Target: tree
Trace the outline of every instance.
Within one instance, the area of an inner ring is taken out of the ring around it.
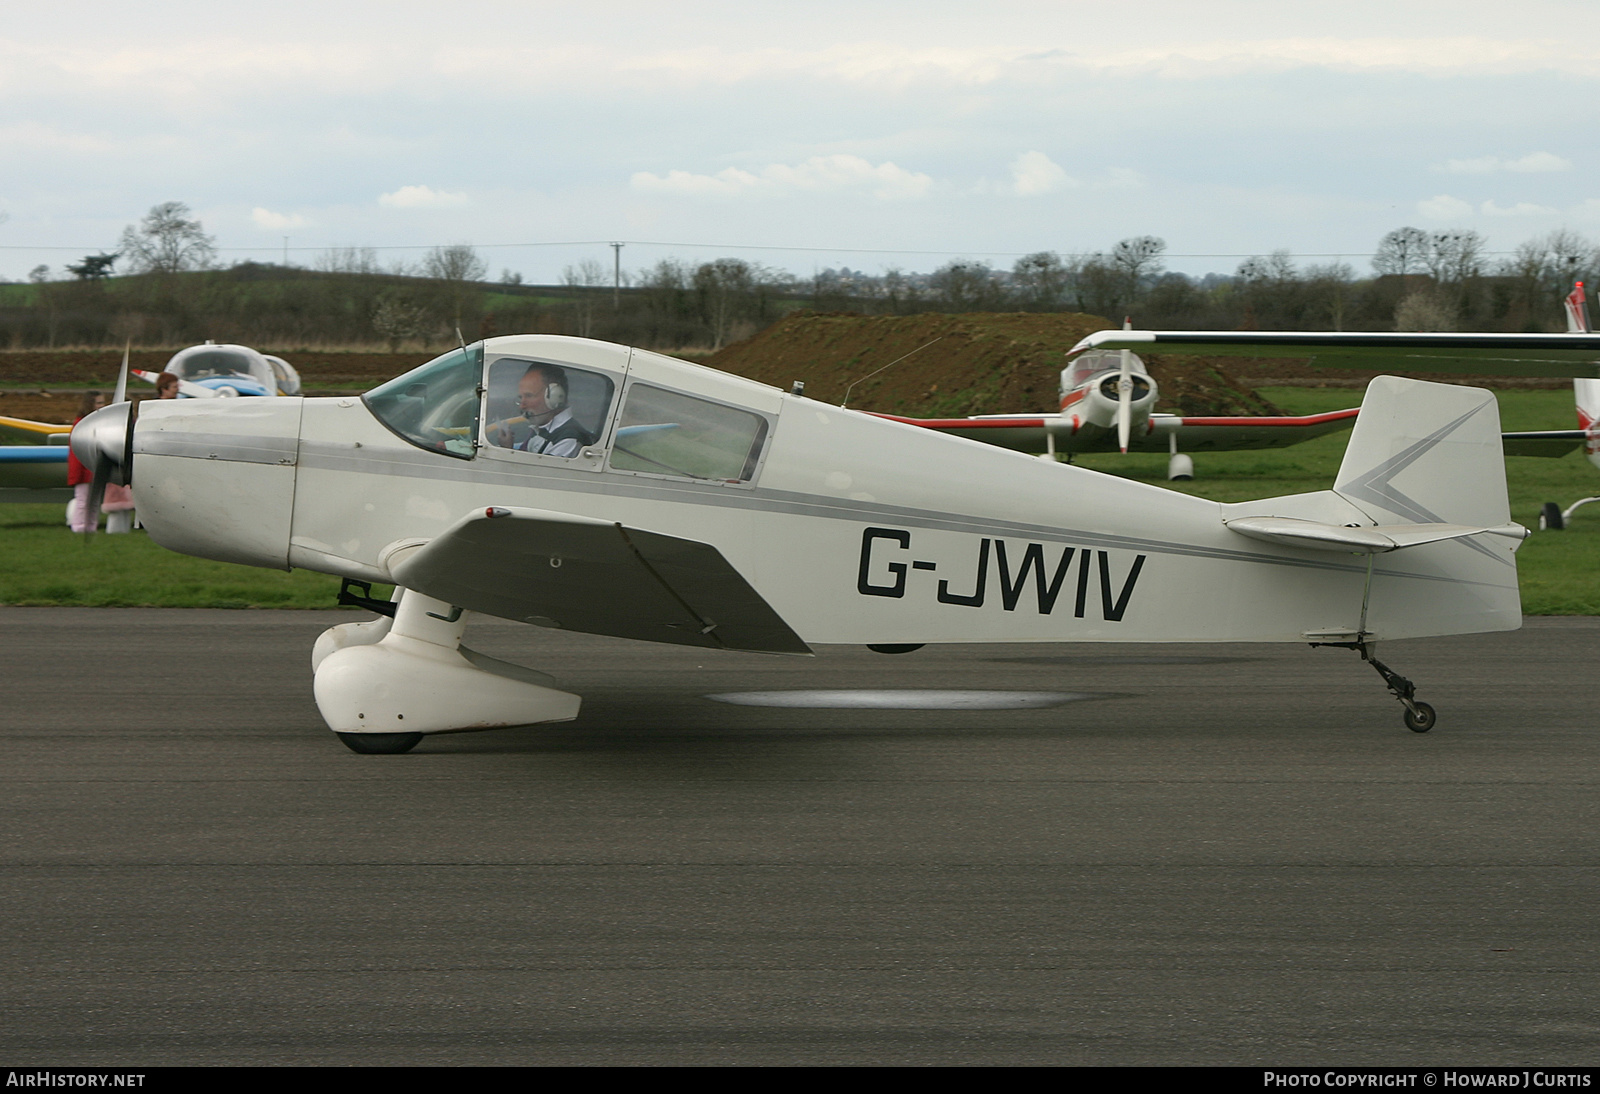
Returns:
[[[928,282],[934,301],[941,310],[958,313],[993,310],[1005,299],[1005,290],[987,263],[980,260],[954,259],[929,275]]]
[[[372,323],[374,330],[387,339],[391,353],[397,352],[401,341],[424,334],[428,326],[427,311],[408,300],[399,292],[389,291],[379,296],[373,304]]]
[[[1402,227],[1387,234],[1381,239],[1372,260],[1372,265],[1377,274],[1406,276],[1424,269],[1432,251],[1432,242],[1427,232],[1411,227]]]
[[[1143,289],[1161,273],[1164,265],[1161,256],[1167,247],[1165,241],[1155,236],[1131,237],[1118,242],[1113,248],[1109,257],[1112,265],[1124,275],[1127,285],[1128,301],[1136,299]]]
[[[740,311],[747,310],[755,293],[761,270],[739,258],[721,258],[698,267],[693,274],[693,285],[699,297],[704,318],[712,333],[714,349],[720,349],[727,340]]]
[[[1441,284],[1460,284],[1480,275],[1482,271],[1483,253],[1486,241],[1478,232],[1468,229],[1450,229],[1433,233],[1430,239],[1430,250],[1426,260],[1427,266],[1434,279]]]
[[[1041,311],[1053,310],[1060,306],[1067,289],[1069,272],[1055,252],[1043,251],[1021,257],[1014,265],[1011,276],[1012,285],[1020,303],[1028,310]]]
[[[111,275],[113,266],[119,255],[115,253],[104,253],[86,256],[77,264],[67,264],[65,268],[80,280],[93,281],[104,279]]]
[[[488,263],[476,254],[474,248],[467,244],[435,247],[428,252],[423,261],[424,275],[437,282],[457,330],[461,329],[464,306],[469,298],[476,297],[478,290],[474,287],[487,277]]]
[[[563,273],[563,284],[573,290],[575,315],[577,320],[578,335],[585,338],[592,337],[593,325],[600,294],[597,290],[605,287],[610,279],[600,262],[594,259],[585,259],[577,267],[565,266]]]
[[[170,273],[209,268],[215,261],[216,251],[214,238],[204,232],[200,220],[190,218],[190,209],[181,202],[168,202],[153,207],[138,225],[126,227],[121,239],[121,253],[133,273]]]

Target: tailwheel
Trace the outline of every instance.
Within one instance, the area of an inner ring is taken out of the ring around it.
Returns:
[[[1405,707],[1404,720],[1407,727],[1417,733],[1425,733],[1434,728],[1437,718],[1434,708],[1428,704],[1415,699],[1415,686],[1413,682],[1395,672],[1374,656],[1371,645],[1363,636],[1352,642],[1312,642],[1312,647],[1329,646],[1354,650],[1377,671],[1388,689]]]
[[[400,754],[410,751],[423,739],[424,733],[352,733],[340,732],[336,734],[344,745],[358,754]]]
[[[1425,702],[1415,701],[1406,709],[1403,716],[1406,726],[1412,731],[1418,733],[1426,733],[1434,727],[1436,720],[1436,713],[1433,707]]]

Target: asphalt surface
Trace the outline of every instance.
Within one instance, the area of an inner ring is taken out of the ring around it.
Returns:
[[[931,648],[899,658],[829,647],[812,660],[707,653],[485,623],[468,630],[469,645],[546,670],[587,699],[577,723],[431,738],[408,756],[355,756],[323,728],[311,699],[308,649],[321,627],[358,616],[332,613],[0,609],[5,685],[0,703],[0,1063],[11,1065],[761,1063],[1593,1065],[1600,1056],[1600,803],[1593,691],[1600,619],[1543,619],[1514,634],[1398,643],[1379,650],[1440,712],[1432,734],[1410,734],[1376,675],[1348,652],[1291,646]],[[1086,696],[1058,705],[996,710],[803,709],[723,704],[706,694],[800,690],[1047,691]]]

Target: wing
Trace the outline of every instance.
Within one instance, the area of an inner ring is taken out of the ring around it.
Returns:
[[[460,607],[505,618],[582,632],[697,646],[779,653],[810,653],[809,648],[712,545],[626,527],[620,524],[536,509],[495,507],[474,512],[425,545],[398,550],[387,564],[397,583]]]
[[[1182,452],[1240,450],[1285,447],[1301,443],[1326,434],[1348,428],[1354,424],[1360,408],[1300,416],[1223,417],[1151,415],[1151,434],[1138,446],[1146,450],[1168,451],[1170,437],[1176,435],[1178,450]]]
[[[1187,417],[1165,414],[1151,414],[1147,430],[1136,430],[1130,439],[1129,451],[1168,452],[1172,435],[1177,435],[1179,451],[1218,451],[1280,447],[1296,444],[1352,425],[1358,408],[1314,415],[1271,417]],[[997,415],[955,419],[915,419],[884,414],[877,416],[1023,452],[1045,452],[1047,430],[1054,434],[1057,453],[1112,452],[1119,450],[1114,430],[1086,426],[1074,434],[1063,417],[1052,415]]]
[[[0,446],[0,487],[7,488],[42,489],[65,487],[67,483],[67,447],[63,445]]]
[[[1052,423],[1059,423],[1055,431],[1057,452],[1091,451],[1080,437],[1071,434],[1064,420],[1054,415],[999,415],[951,419],[919,419],[887,414],[873,414],[873,416],[1023,452],[1045,452],[1047,443],[1047,428]],[[1107,431],[1097,428],[1093,430],[1097,440],[1104,440]],[[1094,450],[1106,449],[1107,444],[1095,445]],[[1114,447],[1114,437],[1109,447]]]
[[[0,444],[44,444],[46,437],[71,434],[71,426],[45,423],[10,417],[0,416]]]
[[[1501,434],[1504,453],[1511,456],[1561,457],[1584,445],[1586,434],[1581,430],[1552,430]]]
[[[1466,373],[1471,374],[1569,376],[1589,371],[1600,359],[1600,334],[1566,334],[1420,333],[1106,330],[1090,335],[1075,346],[1071,353],[1097,349],[1127,349],[1143,352],[1261,357],[1312,358],[1315,365],[1381,371]]]

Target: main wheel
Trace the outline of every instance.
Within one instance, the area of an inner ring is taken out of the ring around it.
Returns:
[[[1436,712],[1432,706],[1424,702],[1414,702],[1415,711],[1407,707],[1404,713],[1404,720],[1407,727],[1415,733],[1425,733],[1432,729],[1436,722]]]
[[[1561,507],[1555,502],[1545,502],[1541,509],[1540,526],[1542,530],[1564,530],[1564,517]]]
[[[409,751],[423,739],[424,733],[345,733],[341,732],[336,734],[343,743],[354,752],[362,754],[401,754]]]

